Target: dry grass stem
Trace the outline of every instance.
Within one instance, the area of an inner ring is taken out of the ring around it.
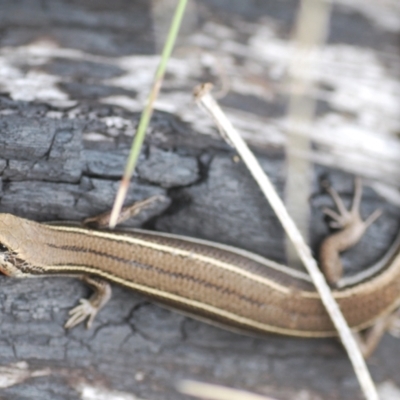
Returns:
[[[233,145],[272,207],[281,223],[287,235],[293,244],[309,274],[319,294],[324,305],[338,332],[340,338],[348,354],[366,399],[375,400],[379,399],[376,389],[358,345],[335,299],[308,246],[287,211],[285,206],[277,193],[270,180],[255,157],[210,93],[212,84],[204,84],[195,88],[194,95],[197,102],[212,116],[227,142]]]

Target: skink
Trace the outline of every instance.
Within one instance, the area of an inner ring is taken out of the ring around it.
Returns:
[[[8,214],[0,214],[0,271],[10,276],[21,277],[47,275],[64,275],[89,276],[88,281],[98,289],[92,299],[73,310],[68,326],[72,326],[88,317],[92,319],[97,311],[108,299],[110,293],[95,282],[100,278],[131,288],[157,301],[200,318],[238,329],[258,333],[274,333],[304,337],[322,337],[335,336],[336,332],[314,288],[307,275],[246,251],[215,243],[162,233],[137,230],[127,233],[99,231],[78,227],[45,225]],[[350,326],[358,331],[371,326],[380,318],[388,315],[400,305],[400,255],[398,240],[385,259],[385,264],[371,275],[362,275],[359,281],[353,278],[353,286],[334,290],[334,295]]]

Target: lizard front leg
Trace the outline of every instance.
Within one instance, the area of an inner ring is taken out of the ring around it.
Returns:
[[[69,318],[64,326],[67,329],[72,328],[86,320],[86,328],[90,328],[98,312],[105,306],[112,296],[112,291],[111,286],[106,280],[88,275],[83,275],[78,277],[81,279],[93,289],[93,293],[89,299],[80,299],[80,304],[69,311]],[[145,209],[151,206],[156,202],[160,200],[161,196],[156,195],[123,208],[119,217],[118,222],[119,224],[139,214]],[[106,212],[97,216],[88,218],[84,220],[83,225],[88,226],[95,227],[99,229],[107,227],[109,222],[110,212]]]

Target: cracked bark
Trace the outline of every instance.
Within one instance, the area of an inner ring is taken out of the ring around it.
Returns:
[[[119,391],[150,400],[184,399],[174,389],[175,382],[184,377],[243,388],[285,399],[295,398],[299,391],[306,390],[313,398],[336,399],[356,399],[360,394],[349,361],[338,343],[333,340],[301,340],[272,336],[264,340],[227,332],[163,309],[131,291],[114,286],[111,303],[98,315],[93,328],[87,332],[82,325],[68,332],[62,329],[69,309],[76,305],[79,297],[87,297],[89,291],[81,282],[71,279],[49,278],[21,281],[0,277],[0,373],[9,380],[0,389],[0,397],[10,399],[79,399],[87,387],[96,388],[111,397]],[[75,103],[68,106],[40,101],[17,100],[6,90],[0,97],[0,210],[40,221],[59,220],[80,220],[107,210],[111,207],[138,114],[114,105],[103,104],[100,99],[121,94],[135,97],[135,90],[123,90],[98,82],[120,76],[124,70],[107,62],[82,60],[67,60],[54,57],[40,68],[61,79],[60,86]],[[168,200],[128,224],[221,242],[250,250],[284,263],[283,232],[275,216],[242,164],[233,161],[234,153],[215,136],[202,135],[178,117],[166,112],[155,112],[127,202],[131,202],[157,194],[165,194]],[[137,32],[149,18],[147,2],[122,2],[114,10],[107,9],[107,2],[83,2],[84,7],[59,0],[52,8],[39,11],[27,3],[22,7],[18,24],[5,23],[10,44],[18,46],[42,37],[44,28],[47,36],[61,45],[111,57],[134,53],[152,53],[152,39]],[[398,209],[385,205],[385,213],[378,224],[371,227],[364,241],[345,256],[345,265],[356,268],[367,265],[386,249],[398,228]],[[312,205],[312,246],[315,251],[327,231],[321,211],[328,201],[318,185],[318,177],[326,173],[350,199],[352,191],[352,177],[318,166],[315,171]],[[373,359],[372,372],[378,382],[391,380],[399,385],[399,350],[395,339],[386,335]],[[282,196],[284,159],[283,150],[258,148],[258,157]],[[366,190],[362,213],[367,216],[380,202],[374,192]],[[254,99],[232,96],[225,100],[227,105],[250,102],[248,107],[254,107]],[[280,6],[291,15],[295,10],[289,1]],[[213,12],[212,1],[200,3],[208,13]],[[112,10],[119,19],[119,25],[106,18]],[[279,103],[271,106],[270,112],[279,114],[283,109]],[[12,22],[13,2],[5,2]],[[85,31],[75,28],[77,14]],[[275,18],[279,10],[264,4]],[[62,27],[57,25],[61,14],[64,18]],[[48,21],[49,29],[41,27],[44,20]],[[124,22],[124,14],[129,14],[129,24]],[[2,46],[10,45],[4,38]]]

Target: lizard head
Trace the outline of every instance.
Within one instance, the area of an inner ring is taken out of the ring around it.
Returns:
[[[10,276],[19,277],[29,275],[28,271],[26,267],[29,265],[24,258],[24,249],[32,243],[29,227],[29,225],[33,223],[25,219],[14,216],[14,215],[2,213],[0,216],[0,271],[6,275]]]

